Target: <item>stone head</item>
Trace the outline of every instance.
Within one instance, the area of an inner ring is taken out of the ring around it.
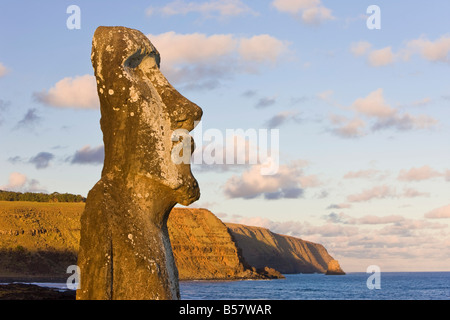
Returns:
[[[95,72],[101,108],[101,127],[103,132],[105,149],[105,160],[102,176],[108,175],[125,179],[130,186],[136,181],[146,181],[167,187],[173,201],[187,206],[199,198],[199,187],[191,172],[190,163],[185,161],[173,161],[173,150],[179,150],[186,153],[186,148],[179,148],[179,144],[191,137],[186,135],[180,137],[179,132],[186,133],[194,129],[196,123],[201,119],[202,109],[184,97],[172,86],[160,71],[160,54],[147,37],[139,31],[122,27],[99,27],[93,36],[92,62]]]

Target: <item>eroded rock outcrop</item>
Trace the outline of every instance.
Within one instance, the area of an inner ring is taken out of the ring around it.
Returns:
[[[224,223],[208,210],[204,209],[174,208],[171,213],[168,223],[169,232],[175,258],[179,273],[180,279],[189,280],[219,280],[242,279],[260,279],[283,278],[281,274],[275,270],[268,268],[255,269],[250,266],[242,256],[228,229]]]
[[[273,268],[284,274],[299,273],[325,273],[328,267],[328,263],[333,259],[322,245],[304,240],[294,237],[282,235],[272,232],[266,228],[247,226],[239,224],[226,223],[237,244],[242,250],[242,255],[250,265],[259,268],[266,266]]]
[[[345,275],[345,273],[341,268],[338,261],[336,260],[331,260],[330,262],[329,260],[328,267],[326,273],[326,275]]]
[[[139,31],[122,27],[99,27],[94,33],[91,59],[95,72],[101,109],[101,125],[105,149],[105,158],[101,179],[88,194],[86,206],[81,218],[81,235],[78,262],[81,272],[80,288],[77,292],[77,299],[179,299],[178,276],[167,228],[167,221],[170,211],[177,202],[187,206],[199,198],[199,187],[191,172],[190,162],[175,162],[174,157],[190,157],[191,147],[188,154],[178,145],[183,144],[182,139],[192,139],[187,134],[201,118],[202,110],[172,87],[159,70],[160,55],[146,36]]]

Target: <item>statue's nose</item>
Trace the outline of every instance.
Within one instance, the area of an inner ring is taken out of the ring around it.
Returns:
[[[183,103],[178,106],[175,111],[172,112],[172,118],[175,123],[175,127],[178,129],[180,128],[185,129],[189,131],[192,131],[201,119],[203,112],[199,106],[194,103],[183,97]]]

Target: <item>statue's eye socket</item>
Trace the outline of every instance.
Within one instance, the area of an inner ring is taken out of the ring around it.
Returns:
[[[158,66],[159,69],[160,65],[160,59],[158,54],[153,51],[151,52],[145,49],[139,49],[133,54],[128,57],[125,61],[123,65],[125,67],[134,69],[138,67],[141,63],[145,57],[152,57],[156,60],[155,61]]]

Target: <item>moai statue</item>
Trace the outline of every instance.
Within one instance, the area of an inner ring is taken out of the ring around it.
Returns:
[[[104,165],[101,178],[88,194],[86,206],[81,218],[81,236],[78,263],[80,270],[80,282],[76,298],[81,300],[102,299],[179,299],[178,272],[174,260],[167,228],[167,221],[170,211],[177,203],[189,205],[200,197],[199,186],[192,174],[189,160],[192,152],[193,141],[188,133],[202,117],[202,109],[184,97],[169,83],[160,71],[160,54],[147,37],[139,31],[122,27],[99,27],[94,33],[91,59],[94,67],[101,110],[101,128],[103,132],[105,151]]]

